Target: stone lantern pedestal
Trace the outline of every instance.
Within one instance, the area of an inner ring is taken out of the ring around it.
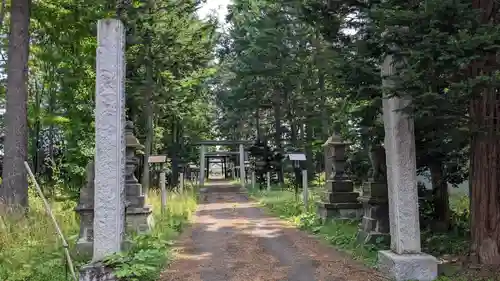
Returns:
[[[85,256],[92,256],[93,252],[93,230],[94,208],[94,162],[93,160],[87,164],[86,171],[86,182],[85,187],[81,188],[80,193],[79,204],[75,208],[75,212],[79,215],[80,221],[80,228],[79,237],[76,243],[76,250],[78,255]]]
[[[358,201],[363,204],[363,217],[357,235],[357,241],[361,243],[368,243],[372,244],[377,243],[383,243],[388,245],[390,242],[390,235],[389,233],[390,229],[388,203],[388,188],[386,183],[376,182],[372,180],[363,184],[363,195],[357,199]]]
[[[327,171],[326,191],[323,196],[321,201],[317,203],[318,213],[323,220],[324,221],[335,218],[338,219],[355,219],[361,217],[362,213],[362,205],[357,200],[359,193],[354,191],[354,186],[352,182],[345,173],[346,156],[345,155],[346,147],[350,144],[345,142],[337,135],[332,135],[323,146],[332,146],[330,157],[334,160],[330,162],[333,164],[333,171]]]
[[[387,173],[385,148],[377,144],[370,146],[370,159],[372,167],[371,175],[369,180],[363,184],[363,195],[357,199],[363,205],[364,215],[358,231],[357,240],[361,243],[384,243],[389,245],[390,241],[390,233],[388,198]]]
[[[128,231],[132,231],[138,233],[142,233],[150,231],[153,223],[151,214],[153,209],[145,203],[146,196],[143,192],[142,186],[138,181],[134,173],[137,167],[139,161],[135,152],[143,148],[133,133],[133,122],[127,121],[125,129],[126,153],[126,171],[125,180],[126,200],[127,204],[126,211],[126,227]]]
[[[332,157],[334,152],[333,151],[334,148],[329,138],[326,142],[322,145],[324,154],[324,163],[325,181],[326,181],[333,171],[333,159]]]

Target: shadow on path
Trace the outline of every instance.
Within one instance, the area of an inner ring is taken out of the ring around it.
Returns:
[[[176,260],[163,273],[159,281],[171,281],[175,280],[192,281],[316,281],[377,281],[386,280],[376,271],[363,266],[309,235],[276,218],[267,215],[246,197],[239,187],[226,182],[216,181],[208,184],[201,196],[201,201],[191,229],[184,233],[178,243]]]

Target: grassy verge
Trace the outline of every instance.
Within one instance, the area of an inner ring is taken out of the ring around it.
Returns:
[[[5,216],[0,215],[0,280],[17,281],[22,281],[26,280],[35,281],[61,281],[66,280],[66,271],[64,255],[61,242],[49,217],[45,211],[41,199],[30,193],[30,209],[26,216],[21,217]],[[53,212],[63,231],[70,241],[75,241],[79,228],[78,221],[73,210],[76,204],[69,201],[67,202],[58,202],[52,204]]]
[[[356,242],[356,236],[359,222],[333,221],[322,225],[316,214],[315,204],[310,204],[307,211],[300,196],[296,199],[293,190],[282,190],[281,187],[273,186],[271,191],[249,190],[250,196],[256,200],[270,213],[283,219],[287,220],[299,228],[315,234],[336,248],[351,255],[354,259],[359,260],[370,266],[375,266],[377,261],[377,251],[388,247],[381,244],[377,245],[363,245]],[[447,263],[440,266],[441,275],[436,281],[489,281],[498,280],[498,268],[476,267],[469,268],[460,261],[466,255],[469,248],[468,227],[468,216],[469,202],[467,196],[450,196],[450,207],[452,211],[452,221],[453,229],[444,233],[439,233],[428,231],[421,231],[422,250],[425,252],[448,261],[455,259],[460,262]],[[312,191],[308,202],[314,202],[320,198]]]
[[[33,195],[30,199],[30,210],[26,216],[14,218],[0,215],[0,281],[62,281],[71,280],[71,276],[66,270],[62,245],[49,218],[46,214],[40,199]],[[187,189],[183,194],[170,193],[168,197],[167,213],[162,216],[161,211],[160,197],[158,193],[152,192],[148,198],[149,204],[153,205],[155,226],[150,234],[136,236],[131,239],[131,247],[129,251],[109,258],[108,262],[116,268],[117,274],[129,280],[151,281],[156,280],[158,274],[168,261],[171,254],[170,248],[172,239],[176,237],[189,222],[190,218],[196,207],[196,200],[193,189]],[[57,220],[72,246],[78,235],[79,225],[77,216],[73,210],[76,203],[69,201],[53,203],[52,207]],[[77,267],[87,262],[86,260],[79,260],[75,261]]]
[[[173,241],[189,222],[197,206],[196,202],[195,191],[189,187],[182,193],[169,193],[167,201],[167,210],[164,215],[161,212],[161,198],[159,193],[155,192],[151,192],[148,199],[149,203],[153,206],[154,213],[153,213],[155,224],[151,233],[139,235],[132,238],[129,250],[109,257],[104,262],[114,269],[116,276],[125,280],[134,281],[152,281],[157,280],[161,272],[171,259],[172,255],[171,248]]]
[[[374,266],[376,262],[376,256],[378,248],[374,246],[368,246],[359,245],[356,241],[357,228],[358,222],[352,221],[334,221],[322,224],[317,216],[314,201],[318,199],[316,195],[312,194],[310,196],[308,209],[306,210],[301,199],[296,199],[293,192],[285,190],[273,190],[269,192],[256,190],[250,190],[251,197],[258,201],[262,206],[272,214],[289,221],[299,228],[315,234],[319,236],[336,248],[349,254],[355,259],[361,261],[370,266]]]
[[[374,245],[363,245],[356,242],[356,237],[359,221],[333,221],[322,225],[316,213],[316,207],[313,203],[320,198],[312,192],[309,201],[311,203],[306,211],[300,196],[296,199],[293,191],[287,190],[281,190],[276,186],[271,192],[255,190],[250,190],[250,195],[256,200],[272,214],[289,221],[300,228],[315,234],[327,241],[336,248],[349,254],[355,259],[361,261],[370,266],[375,266],[377,259],[377,251],[388,248],[384,244]],[[424,251],[439,257],[445,255],[461,255],[468,247],[468,242],[460,228],[452,232],[439,234],[430,232],[422,232],[422,245]],[[452,208],[454,215],[454,224],[459,224],[464,221],[462,217],[464,210],[468,205],[464,198],[452,198]]]

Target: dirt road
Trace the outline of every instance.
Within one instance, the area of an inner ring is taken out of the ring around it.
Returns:
[[[182,235],[177,246],[179,251],[175,260],[162,275],[159,281],[286,281],[379,281],[386,280],[376,271],[363,266],[309,235],[292,227],[284,222],[265,214],[236,187],[222,182],[207,187],[206,192],[201,193],[201,201],[192,227]]]

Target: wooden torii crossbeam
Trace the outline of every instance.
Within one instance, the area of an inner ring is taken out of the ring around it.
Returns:
[[[222,157],[234,155],[237,155],[241,152],[237,151],[216,151],[214,152],[206,152],[205,155],[207,157]]]
[[[206,140],[204,141],[199,141],[194,143],[194,145],[216,146],[218,145],[222,146],[233,145],[239,145],[243,144],[244,145],[248,145],[252,144],[252,141],[240,140]]]

